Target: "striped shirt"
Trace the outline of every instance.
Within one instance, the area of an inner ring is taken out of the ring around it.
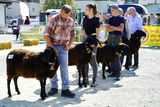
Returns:
[[[52,43],[61,44],[65,44],[69,41],[72,36],[75,36],[76,32],[75,34],[75,24],[72,18],[69,17],[66,21],[62,21],[61,16],[59,13],[58,15],[54,16],[52,16],[47,24],[43,35],[45,36],[49,36],[51,39]]]

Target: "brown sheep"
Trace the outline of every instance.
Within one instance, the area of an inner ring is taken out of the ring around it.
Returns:
[[[20,94],[20,92],[18,88],[17,80],[19,76],[23,76],[25,78],[35,78],[40,81],[41,88],[41,92],[40,96],[43,101],[47,96],[45,90],[46,81],[47,77],[52,78],[53,78],[56,73],[56,72],[58,68],[59,64],[55,51],[51,47],[47,47],[44,51],[45,52],[33,52],[26,50],[21,49],[17,49],[12,51],[8,54],[6,59],[7,67],[7,77],[8,93],[9,97],[12,97],[10,89],[10,83],[12,79],[14,80],[15,88],[17,94]]]
[[[146,37],[146,33],[144,31],[138,30],[131,36],[131,37],[128,45],[130,50],[130,52],[127,56],[125,65],[125,69],[129,69],[129,62],[128,62],[131,55],[134,54],[138,53],[139,49],[141,45],[141,39],[142,37]]]
[[[129,53],[129,48],[126,44],[120,43],[114,46],[107,45],[107,44],[102,46],[98,46],[97,51],[97,58],[96,56],[98,64],[100,61],[103,65],[102,71],[103,71],[102,75],[103,79],[107,78],[105,76],[105,68],[106,64],[110,63],[111,62],[122,53],[126,54]]]
[[[85,42],[86,43],[75,45],[77,46],[73,46],[69,51],[69,66],[76,65],[79,73],[79,79],[78,83],[79,87],[83,87],[81,86],[84,85],[84,87],[87,87],[86,81],[85,74],[84,70],[82,70],[85,64],[89,63],[91,59],[92,55],[96,55],[91,51],[93,51],[93,47],[90,45],[97,45],[99,41],[98,40],[96,36],[91,36],[93,35],[89,36],[88,37]],[[81,74],[83,77],[83,84],[81,82]]]

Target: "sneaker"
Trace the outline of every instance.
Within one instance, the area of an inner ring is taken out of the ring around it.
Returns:
[[[56,88],[50,88],[52,89],[48,92],[48,96],[50,96],[54,95],[58,93],[58,89]]]
[[[117,78],[114,80],[119,81],[121,80],[121,76],[120,75],[115,77]]]
[[[61,96],[70,98],[74,98],[75,96],[74,92],[73,94],[69,89],[65,90],[62,90],[61,95]]]

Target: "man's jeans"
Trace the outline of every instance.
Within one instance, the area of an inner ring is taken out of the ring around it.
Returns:
[[[64,50],[64,46],[60,46],[54,45],[54,46],[58,51],[59,52],[58,57],[60,64],[60,70],[62,82],[62,90],[70,89],[69,88],[69,84],[68,69],[68,51]],[[51,81],[53,88],[57,88],[58,90],[58,82],[57,73],[51,80]]]

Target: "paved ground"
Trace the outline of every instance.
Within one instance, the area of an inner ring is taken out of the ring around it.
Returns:
[[[7,97],[6,70],[6,64],[5,60],[7,55],[10,50],[17,48],[21,48],[34,51],[43,51],[45,47],[43,43],[37,46],[25,47],[21,44],[21,41],[15,41],[15,37],[12,35],[0,35],[0,38],[3,38],[3,40],[10,40],[13,44],[13,48],[8,50],[0,50],[0,103],[0,107],[65,107],[63,106],[70,107],[160,107],[160,66],[159,68],[160,60],[160,49],[155,47],[151,47],[143,46],[140,50],[140,65],[139,69],[131,69],[130,71],[122,69],[122,77],[121,81],[115,81],[114,78],[107,78],[106,80],[102,80],[101,73],[101,65],[99,66],[98,71],[98,77],[99,85],[95,88],[90,87],[84,88],[78,88],[77,81],[78,83],[78,74],[75,66],[69,67],[69,75],[70,79],[71,89],[76,95],[75,99],[64,98],[60,96],[61,92],[61,81],[59,81],[59,90],[58,94],[52,97],[47,98],[45,101],[41,101],[39,95],[40,89],[39,82],[34,79],[29,79],[19,78],[18,82],[21,93],[21,95],[16,95],[14,88],[13,81],[11,87],[13,95],[11,99]],[[47,93],[51,87],[49,79],[47,79],[47,84],[46,89]],[[92,79],[92,70],[91,67],[89,70],[90,84]],[[59,76],[59,69],[58,74]]]

